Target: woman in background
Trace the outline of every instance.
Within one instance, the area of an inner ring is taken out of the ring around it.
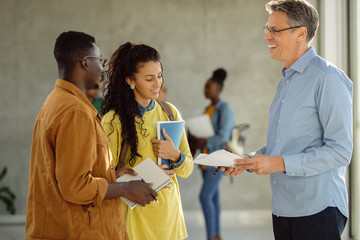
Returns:
[[[112,153],[115,166],[119,165],[123,168],[132,168],[144,160],[150,157],[156,164],[159,157],[172,161],[172,169],[164,170],[169,166],[165,164],[158,166],[174,180],[169,187],[160,190],[157,197],[159,204],[154,201],[145,207],[138,207],[132,210],[123,201],[122,204],[128,233],[131,240],[161,239],[166,240],[172,239],[177,240],[188,238],[183,215],[177,176],[185,178],[189,176],[193,169],[192,158],[184,129],[179,149],[175,148],[171,140],[163,130],[166,140],[156,140],[157,132],[156,125],[157,121],[169,121],[168,116],[154,99],[158,98],[160,89],[163,83],[163,72],[159,53],[153,48],[143,44],[137,45],[128,42],[120,46],[112,56],[109,63],[109,67],[107,85],[105,89],[105,98],[103,104],[103,114],[102,123],[109,139],[109,145]],[[182,120],[178,110],[171,103],[167,103],[174,114],[174,120]],[[123,162],[118,162],[122,150],[126,151],[126,156]],[[125,141],[130,146],[126,150]]]
[[[214,127],[215,135],[208,138],[199,138],[190,134],[189,132],[189,142],[193,153],[195,149],[200,149],[204,153],[211,153],[220,149],[225,149],[225,145],[230,139],[232,129],[234,125],[234,121],[233,112],[229,104],[220,99],[220,96],[227,73],[224,69],[218,69],[213,72],[212,77],[206,81],[204,92],[205,97],[211,101],[210,105],[205,110],[205,114],[208,114],[211,119],[213,127]],[[223,174],[220,170],[214,177],[213,175],[216,169],[215,167],[201,166],[201,171],[203,179],[203,183],[200,194],[200,199],[205,219],[207,232],[207,236],[209,240],[217,240],[221,239],[220,234],[220,213],[221,209],[219,191],[219,184]]]

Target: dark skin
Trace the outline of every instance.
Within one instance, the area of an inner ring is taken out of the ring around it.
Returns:
[[[59,78],[68,81],[72,83],[80,89],[84,94],[90,89],[94,89],[101,79],[101,74],[103,70],[98,58],[85,58],[77,62],[72,70],[64,69],[66,68],[59,69]],[[151,188],[152,184],[145,184],[140,180],[138,181],[134,181],[118,183],[108,183],[108,188],[104,200],[113,198],[124,197],[142,206],[151,203],[157,195],[156,191]],[[117,177],[121,176],[125,174],[137,175],[138,174],[131,169],[121,168],[115,172]],[[98,47],[93,43],[93,48],[88,51],[87,56],[91,56],[100,57],[100,51]]]
[[[206,83],[204,89],[204,93],[205,97],[211,101],[211,105],[216,105],[216,104],[220,99],[220,94],[222,90],[222,86],[216,82],[211,79],[208,79]],[[205,147],[207,142],[207,138],[200,138],[193,135],[189,132],[188,133],[188,139],[191,151],[193,155],[196,151],[196,149],[200,149]]]

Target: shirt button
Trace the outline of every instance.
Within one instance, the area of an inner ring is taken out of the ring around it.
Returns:
[[[295,173],[292,173],[293,176],[295,176]]]
[[[282,100],[282,103],[284,103],[284,100]]]
[[[273,184],[276,184],[276,181],[273,181]]]
[[[289,83],[289,80],[286,80],[286,83]]]

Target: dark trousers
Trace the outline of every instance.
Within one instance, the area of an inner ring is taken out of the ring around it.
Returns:
[[[308,216],[302,217],[278,217],[273,214],[273,228],[275,240],[341,240],[341,235],[345,227],[347,220],[336,207],[329,207],[324,210],[316,214]]]

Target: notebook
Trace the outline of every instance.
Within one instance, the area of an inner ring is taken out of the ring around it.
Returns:
[[[165,139],[162,133],[162,129],[164,129],[168,136],[172,139],[174,146],[178,149],[179,149],[182,136],[185,123],[184,119],[179,121],[158,121],[157,124],[157,139],[161,140],[165,140]],[[166,159],[163,159],[159,157],[158,160],[158,165],[165,164],[167,164],[170,168],[170,160]]]
[[[143,161],[133,168],[134,171],[138,173],[138,175],[137,176],[133,176],[129,174],[125,174],[117,179],[117,182],[126,182],[136,180],[141,180],[140,176],[141,177],[148,183],[155,183],[152,187],[155,191],[159,191],[164,187],[168,185],[172,182],[171,178],[163,172],[163,171],[160,167],[155,164],[151,158],[148,158]],[[120,198],[132,209],[136,208],[139,205],[123,197]]]

